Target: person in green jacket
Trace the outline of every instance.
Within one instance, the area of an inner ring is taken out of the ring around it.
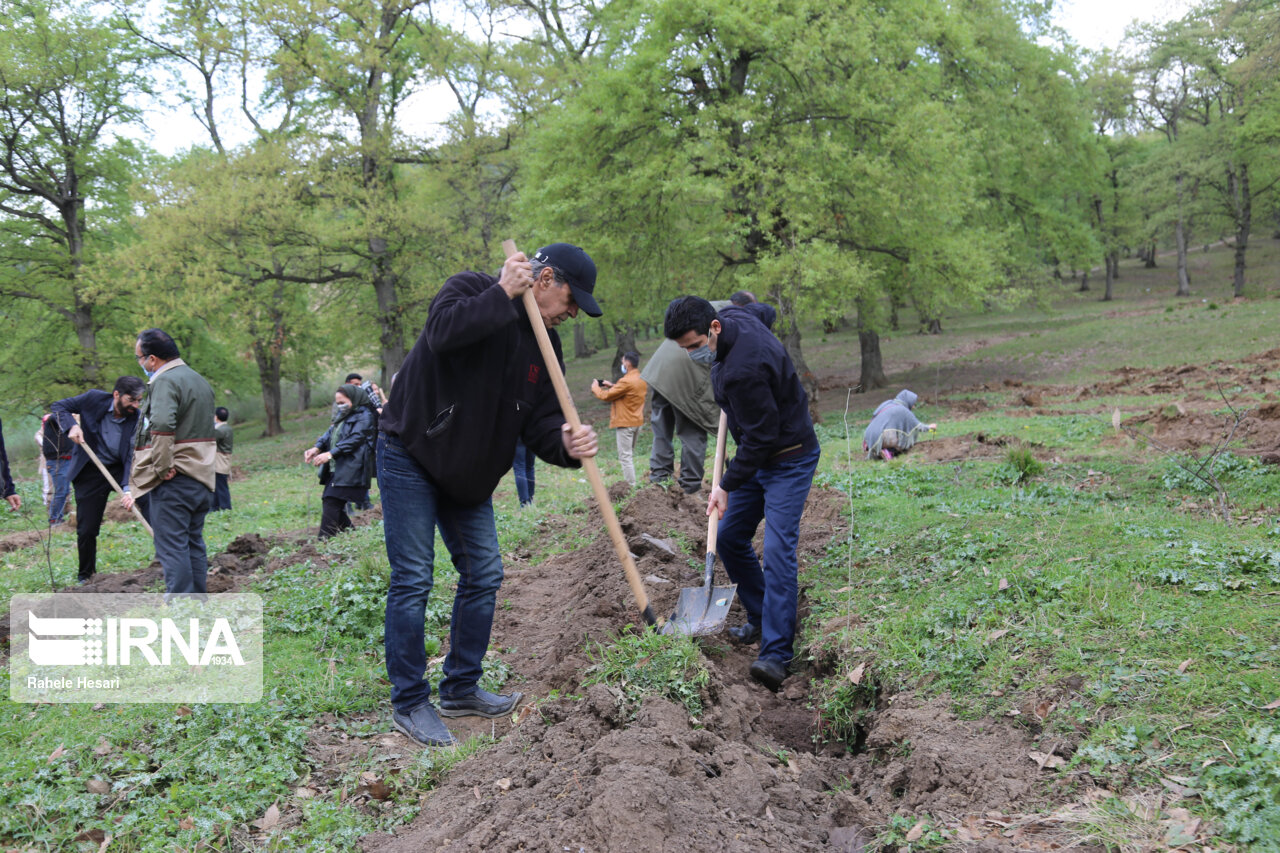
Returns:
[[[208,382],[181,359],[177,345],[167,333],[156,328],[140,331],[135,346],[135,356],[149,379],[149,389],[142,405],[134,441],[135,449],[130,482],[132,491],[122,499],[127,510],[137,498],[150,493],[150,521],[154,534],[155,549],[164,573],[167,599],[177,595],[206,593],[208,560],[203,535],[204,522],[212,504],[215,479],[214,393]]]

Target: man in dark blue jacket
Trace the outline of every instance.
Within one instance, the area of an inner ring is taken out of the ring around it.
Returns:
[[[0,496],[9,504],[11,511],[18,511],[21,506],[21,498],[16,492],[16,488],[12,479],[7,456],[4,445],[2,427],[0,427]]]
[[[712,386],[716,401],[724,411],[738,450],[709,497],[707,513],[719,516],[717,551],[731,580],[738,584],[738,596],[749,620],[743,627],[730,629],[731,638],[743,644],[760,642],[759,658],[749,667],[751,676],[775,692],[785,678],[793,653],[798,601],[798,526],[820,455],[820,447],[810,419],[807,397],[787,352],[762,321],[758,305],[725,307],[718,314],[707,300],[690,296],[672,301],[665,316],[664,333],[691,353],[706,345],[713,351]],[[756,530],[767,514],[768,520],[764,536],[763,565],[751,546]]]
[[[497,591],[504,576],[492,504],[492,491],[512,465],[517,439],[547,462],[570,468],[597,452],[597,438],[589,424],[571,433],[562,414],[521,298],[531,288],[559,361],[559,339],[553,327],[582,310],[594,317],[601,313],[593,297],[596,266],[582,249],[562,242],[541,248],[530,261],[521,252],[507,259],[499,277],[470,271],[450,277],[432,302],[424,329],[397,375],[381,415],[377,465],[387,551],[391,567],[385,626],[386,666],[392,686],[393,726],[418,743],[435,747],[457,743],[430,702],[431,686],[425,678],[424,613],[433,582],[434,542],[437,527],[459,573],[450,626],[450,642],[439,690],[439,715],[505,717],[517,706],[522,694],[496,695],[480,689],[481,664],[489,643]]]
[[[126,492],[133,454],[133,437],[138,417],[138,406],[146,389],[143,380],[134,376],[120,376],[111,393],[95,389],[52,403],[51,410],[59,426],[76,445],[70,464],[70,478],[74,490],[77,516],[78,582],[82,584],[88,581],[96,571],[96,541],[112,486],[90,459],[84,448],[89,447]]]

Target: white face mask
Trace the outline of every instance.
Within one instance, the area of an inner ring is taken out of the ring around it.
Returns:
[[[620,370],[624,375],[628,370],[628,364],[624,361],[620,363]]]

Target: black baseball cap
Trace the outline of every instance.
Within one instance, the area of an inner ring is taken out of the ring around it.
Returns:
[[[601,317],[602,311],[592,295],[596,279],[596,267],[593,261],[582,248],[568,243],[555,243],[539,248],[532,258],[534,260],[552,267],[561,274],[571,289],[575,301],[578,307],[591,317]]]

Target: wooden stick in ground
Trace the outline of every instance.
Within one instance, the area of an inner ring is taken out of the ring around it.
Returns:
[[[82,441],[81,446],[115,491],[123,496],[125,492],[101,461],[86,441]],[[144,527],[149,535],[154,538],[154,533],[151,527],[135,503],[131,509],[137,519]]]
[[[642,616],[648,625],[655,625],[656,621],[641,579],[624,537],[595,458],[589,457],[580,460],[600,509],[615,550],[623,566],[627,580]],[[569,391],[566,381],[538,308],[532,287],[523,294],[523,301],[564,416],[571,429],[576,432],[582,425]],[[505,256],[510,257],[518,252],[514,241],[507,240],[502,243]]]

